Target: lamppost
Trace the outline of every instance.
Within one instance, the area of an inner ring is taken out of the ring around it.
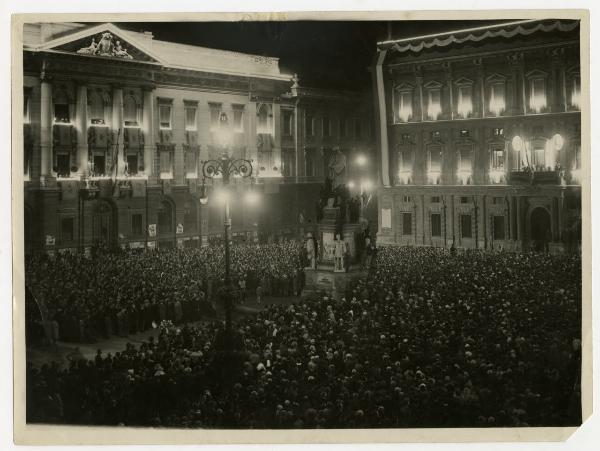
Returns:
[[[227,188],[231,175],[246,178],[252,177],[252,160],[231,158],[225,151],[220,159],[210,159],[202,162],[202,168],[203,182],[201,190],[200,202],[204,205],[208,202],[204,181],[205,178],[213,179],[221,175],[224,188],[221,197],[225,205],[224,235],[225,245],[225,290],[224,294],[225,308],[225,326],[228,349],[231,345],[231,325],[232,303],[232,296],[230,272],[230,253],[229,232],[231,228],[231,221],[229,213],[229,194]]]

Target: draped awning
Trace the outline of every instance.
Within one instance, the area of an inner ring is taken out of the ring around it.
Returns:
[[[485,39],[500,37],[503,38],[511,38],[518,35],[525,36],[540,32],[551,32],[555,31],[564,32],[569,32],[575,30],[579,25],[579,20],[558,20],[550,19],[548,20],[527,20],[512,22],[437,34],[397,40],[379,42],[378,46],[380,50],[386,49],[398,52],[411,52],[418,53],[425,49],[429,49],[437,47],[444,47],[454,44],[462,44],[468,42],[479,42]]]

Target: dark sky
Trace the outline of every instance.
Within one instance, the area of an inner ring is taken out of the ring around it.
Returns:
[[[156,39],[275,57],[279,57],[281,71],[285,73],[298,73],[302,86],[344,89],[369,89],[371,81],[367,68],[372,62],[376,49],[376,42],[388,39],[388,21],[294,21],[288,22],[159,22],[121,23],[117,25],[133,31],[151,31]],[[403,21],[391,23],[392,38],[396,39],[429,34],[489,24],[493,21]]]

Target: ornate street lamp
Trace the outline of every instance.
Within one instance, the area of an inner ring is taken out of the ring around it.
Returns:
[[[249,178],[252,174],[252,160],[231,158],[224,152],[221,158],[207,160],[202,162],[202,169],[203,181],[200,199],[201,204],[205,205],[208,199],[204,182],[206,178],[212,179],[221,176],[225,190],[229,184],[230,176],[236,176],[244,178]],[[225,306],[225,325],[226,335],[228,342],[228,349],[231,349],[232,340],[231,333],[232,295],[230,272],[230,254],[229,233],[231,226],[231,221],[229,213],[229,196],[224,194],[223,198],[225,205],[224,238],[225,242],[225,291],[224,296]]]

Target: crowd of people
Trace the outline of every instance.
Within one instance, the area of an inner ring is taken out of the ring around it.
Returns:
[[[164,328],[156,340],[151,338],[138,347],[131,345],[121,352],[105,355],[99,350],[95,360],[73,359],[67,369],[55,364],[27,369],[27,415],[30,422],[139,426],[223,428],[347,428],[555,426],[580,424],[581,259],[577,256],[536,253],[458,252],[424,248],[382,248],[368,275],[349,284],[342,299],[334,300],[323,294],[291,304],[271,305],[257,314],[238,319],[233,326],[241,344],[239,371],[220,378],[215,338],[223,326],[218,321]],[[169,278],[179,278],[190,266],[178,266],[168,255],[154,254],[154,258],[166,260],[157,265]],[[120,302],[137,292],[121,293]],[[173,279],[171,287],[185,287]]]
[[[98,338],[116,335],[124,336],[149,329],[153,323],[168,320],[179,323],[213,315],[219,289],[224,283],[224,246],[214,245],[195,249],[172,249],[141,253],[133,251],[101,252],[91,257],[80,254],[65,253],[50,257],[43,255],[32,256],[26,260],[26,281],[32,294],[47,313],[47,321],[53,324],[54,338],[59,340],[91,342]],[[283,241],[273,244],[237,244],[231,247],[231,276],[239,302],[259,290],[262,296],[289,296],[299,293],[303,283],[302,263],[300,259],[301,244],[294,241]]]

